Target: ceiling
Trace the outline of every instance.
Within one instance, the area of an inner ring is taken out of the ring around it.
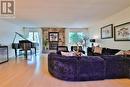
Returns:
[[[87,27],[94,22],[101,20],[114,14],[130,6],[130,0],[15,0],[16,4],[16,18],[12,19],[6,19],[7,21],[15,23],[19,25],[26,26],[47,27],[60,27],[77,28],[81,27],[79,28]]]

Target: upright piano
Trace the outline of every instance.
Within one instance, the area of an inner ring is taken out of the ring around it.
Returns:
[[[34,43],[26,39],[24,36],[17,32],[15,32],[15,36],[12,44],[12,49],[16,50],[15,51],[15,56],[17,59],[17,53],[18,49],[19,49],[25,52],[25,57],[27,60],[27,52],[28,50],[32,51],[32,47],[35,51],[35,56],[36,54],[36,43]],[[14,43],[17,35],[18,35],[22,38],[25,40],[19,40],[19,43]]]

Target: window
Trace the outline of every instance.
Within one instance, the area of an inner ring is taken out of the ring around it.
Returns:
[[[29,40],[33,42],[39,43],[39,36],[38,32],[29,32],[28,40]]]
[[[29,32],[28,36],[28,40],[30,40],[32,42],[36,43],[36,46],[37,50],[40,50],[40,45],[39,47],[40,43],[39,32]]]
[[[82,42],[84,37],[84,33],[82,32],[70,32],[69,35],[69,43],[73,45],[76,44],[81,44],[81,42]]]
[[[70,50],[70,47],[78,44],[78,45],[82,46],[85,51],[86,51],[86,47],[89,46],[89,39],[88,35],[83,32],[69,32],[69,46],[68,44]]]

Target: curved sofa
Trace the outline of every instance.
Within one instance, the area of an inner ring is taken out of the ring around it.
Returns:
[[[72,56],[68,57],[70,56],[62,56],[55,53],[50,53],[48,56],[48,69],[51,74],[55,77],[62,80],[71,81],[81,81],[98,80],[103,80],[105,77],[105,64],[104,59],[100,58],[102,57],[94,56],[84,56],[80,57]]]
[[[128,78],[129,76],[130,71],[129,73],[130,67],[129,66],[130,62],[130,58],[126,58],[121,56],[109,55],[104,55],[106,56],[101,56],[101,58],[103,58],[105,62],[105,66],[106,64],[105,69],[105,78],[108,79],[113,79],[124,78]]]
[[[126,78],[130,78],[130,58],[127,58],[120,56],[109,55],[105,56],[83,56],[79,57],[75,56],[62,56],[58,54],[54,53],[50,53],[48,56],[48,69],[51,74],[55,77],[62,80],[71,81],[85,81],[96,80],[111,79]]]

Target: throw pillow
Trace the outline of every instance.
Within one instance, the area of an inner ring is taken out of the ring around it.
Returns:
[[[100,47],[95,47],[94,49],[94,53],[102,54],[102,48]]]
[[[127,57],[125,56],[130,56],[130,51],[120,51],[114,55],[119,55],[123,56]]]
[[[74,51],[74,55],[77,56],[82,56],[82,53],[80,52]]]
[[[130,51],[125,51],[125,55],[130,55]]]
[[[61,51],[62,56],[75,56],[74,52],[63,52]]]
[[[114,55],[125,55],[125,51],[119,51],[119,52]]]

